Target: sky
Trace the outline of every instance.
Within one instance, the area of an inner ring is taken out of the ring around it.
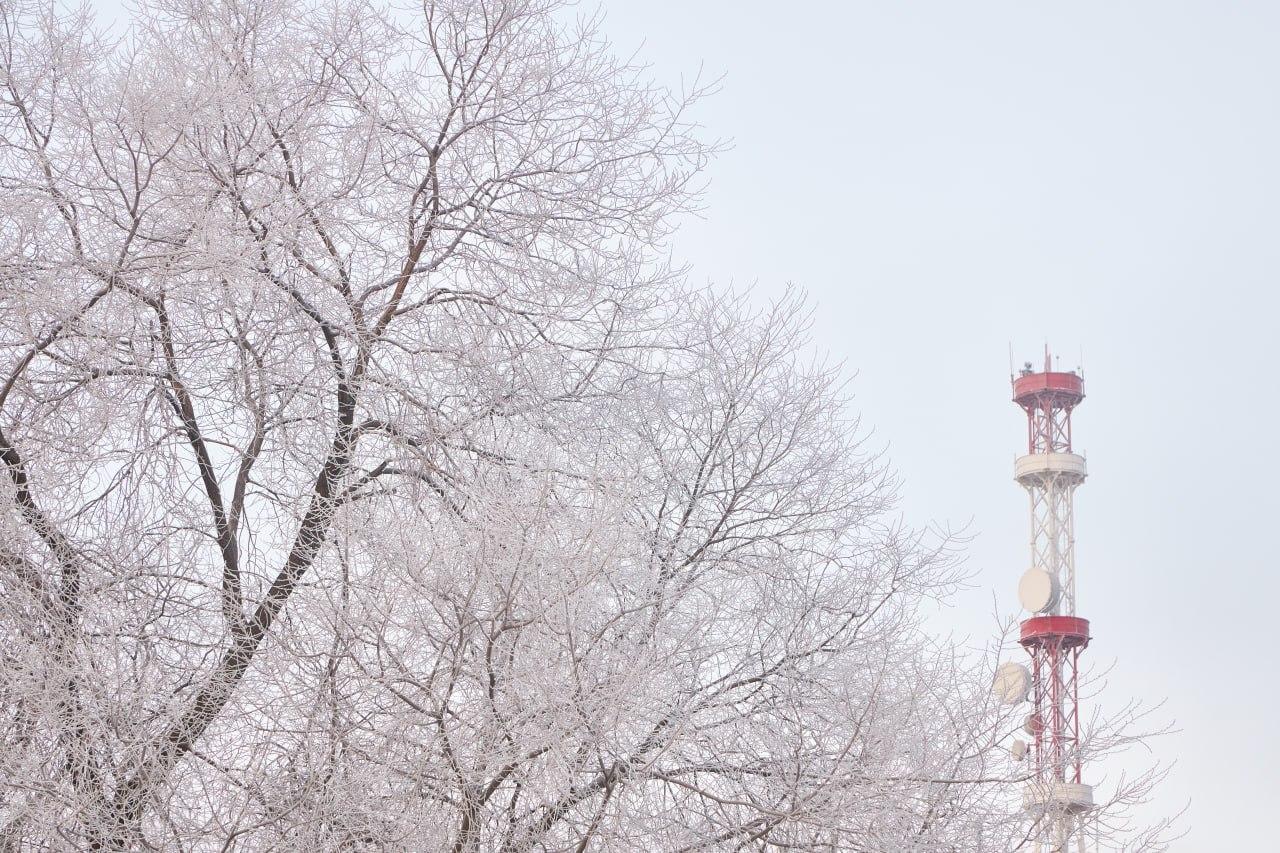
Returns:
[[[903,478],[902,512],[911,523],[967,527],[972,587],[936,617],[939,629],[982,640],[991,629],[993,602],[1016,614],[1016,582],[1028,562],[1028,498],[1012,480],[1012,459],[1025,448],[1025,420],[1009,398],[1009,359],[1039,361],[1048,342],[1068,369],[1083,365],[1088,397],[1075,415],[1075,443],[1087,454],[1091,477],[1076,495],[1079,613],[1092,621],[1091,661],[1110,670],[1100,703],[1165,702],[1157,716],[1181,731],[1153,745],[1158,756],[1178,763],[1150,813],[1170,813],[1192,803],[1178,852],[1267,849],[1280,754],[1272,621],[1280,590],[1274,553],[1280,473],[1276,316],[1280,307],[1280,4],[1240,2],[879,2],[704,0],[604,0],[604,32],[623,54],[636,50],[659,82],[722,76],[721,89],[693,112],[708,136],[732,143],[710,166],[703,214],[686,222],[672,248],[696,279],[754,289],[763,302],[794,284],[815,304],[815,346],[849,368],[856,407]],[[119,3],[94,0],[104,17],[118,14]]]
[[[1280,748],[1272,622],[1280,590],[1271,536],[1280,533],[1277,370],[1280,243],[1280,4],[1236,2],[752,2],[720,0],[606,0],[604,30],[621,51],[638,50],[660,81],[722,76],[721,90],[694,111],[707,134],[733,143],[711,166],[704,213],[684,226],[674,247],[698,279],[754,287],[763,300],[794,283],[816,304],[815,345],[849,367],[858,409],[904,479],[902,510],[910,522],[968,526],[973,587],[938,617],[940,629],[980,637],[991,628],[993,601],[1016,613],[1016,582],[1028,562],[1028,498],[1012,480],[1012,458],[1025,450],[1025,419],[1010,399],[1008,359],[1041,361],[1046,342],[1061,354],[1064,370],[1083,364],[1087,396],[1074,418],[1076,445],[1087,454],[1091,478],[1076,494],[1079,611],[1094,627],[1088,658],[1112,669],[1099,702],[1118,705],[1133,696],[1164,704],[1157,716],[1180,731],[1153,744],[1158,756],[1178,762],[1150,813],[1172,813],[1191,802],[1178,852],[1269,849]]]

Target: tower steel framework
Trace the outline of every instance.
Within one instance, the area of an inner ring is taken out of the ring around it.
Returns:
[[[1071,416],[1084,397],[1083,379],[1078,373],[1054,371],[1046,348],[1044,371],[1034,371],[1029,363],[1012,381],[1013,399],[1026,413],[1028,452],[1015,460],[1015,480],[1028,491],[1031,513],[1031,566],[1019,588],[1024,605],[1035,612],[1020,625],[1020,643],[1030,656],[1032,711],[1027,721],[1034,777],[1024,792],[1024,807],[1033,821],[1034,849],[1039,853],[1085,853],[1085,817],[1094,805],[1092,787],[1084,783],[1080,750],[1079,659],[1090,640],[1089,621],[1078,615],[1074,547],[1073,493],[1087,475],[1085,459],[1073,451]]]

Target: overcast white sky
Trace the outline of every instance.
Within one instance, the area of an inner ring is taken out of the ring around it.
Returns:
[[[1134,695],[1167,699],[1166,712],[1184,731],[1158,745],[1180,764],[1157,805],[1172,812],[1191,798],[1190,832],[1178,852],[1276,849],[1272,818],[1280,757],[1273,617],[1280,590],[1271,538],[1277,536],[1280,418],[1276,322],[1280,268],[1280,4],[1260,2],[883,2],[700,0],[605,0],[606,32],[622,51],[639,48],[660,79],[674,81],[704,65],[711,76],[724,75],[723,89],[696,112],[709,134],[735,143],[713,164],[705,218],[688,222],[675,247],[700,279],[756,285],[763,299],[794,282],[818,304],[817,344],[859,373],[853,387],[861,410],[905,478],[903,510],[913,522],[970,523],[976,586],[938,624],[978,636],[990,627],[992,596],[1013,612],[1017,579],[1026,566],[1027,505],[1010,471],[1025,438],[1022,416],[1008,398],[1008,345],[1018,360],[1037,357],[1047,339],[1073,368],[1083,352],[1088,397],[1075,419],[1078,444],[1089,456],[1091,478],[1076,496],[1080,613],[1093,621],[1092,660],[1117,663],[1102,701],[1119,704]],[[106,16],[117,13],[118,0],[94,0]]]
[[[859,372],[853,387],[862,410],[905,478],[904,510],[913,521],[971,522],[977,588],[944,618],[966,632],[988,628],[993,593],[1012,611],[1018,578],[1028,562],[1026,496],[1011,480],[1012,458],[1025,444],[1025,425],[1008,395],[1008,352],[1035,360],[1047,339],[1073,368],[1083,352],[1088,398],[1076,415],[1076,438],[1089,457],[1091,478],[1077,494],[1080,612],[1094,624],[1093,661],[1118,662],[1102,701],[1121,704],[1130,694],[1167,699],[1166,712],[1184,731],[1159,747],[1180,762],[1158,805],[1173,812],[1191,798],[1190,834],[1175,851],[1277,850],[1272,816],[1280,766],[1275,653],[1277,486],[1280,481],[1280,337],[1275,330],[1280,299],[1280,4],[1235,2],[748,2],[725,0],[606,0],[606,30],[620,48],[638,48],[664,77],[705,67],[724,87],[697,112],[710,135],[732,137],[735,146],[713,165],[705,219],[689,223],[675,247],[701,278],[757,284],[763,295],[797,283],[818,303],[818,344]]]

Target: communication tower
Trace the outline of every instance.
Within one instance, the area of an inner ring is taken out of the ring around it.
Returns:
[[[1003,664],[997,678],[997,690],[1007,703],[1030,699],[1032,710],[1025,723],[1031,746],[1016,745],[1015,754],[1029,753],[1033,776],[1024,792],[1023,805],[1033,823],[1035,853],[1085,853],[1084,819],[1093,806],[1093,788],[1084,782],[1079,748],[1081,723],[1078,692],[1079,658],[1090,642],[1089,621],[1078,615],[1074,544],[1073,493],[1086,477],[1086,461],[1072,447],[1072,412],[1084,398],[1083,377],[1076,372],[1055,371],[1047,347],[1043,371],[1035,371],[1029,361],[1012,381],[1013,400],[1027,416],[1027,453],[1015,459],[1014,476],[1030,497],[1030,566],[1019,581],[1019,601],[1032,615],[1021,622],[1019,642],[1030,655],[1030,670],[1019,664]]]

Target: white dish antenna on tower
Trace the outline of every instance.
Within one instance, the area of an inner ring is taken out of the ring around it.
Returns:
[[[1018,594],[1020,602],[1025,609],[1034,613],[1043,613],[1051,610],[1057,605],[1061,592],[1061,584],[1056,576],[1040,568],[1033,568],[1025,572],[1019,581]]]
[[[993,685],[993,693],[1002,704],[1013,705],[1025,701],[1029,693],[1032,682],[1031,673],[1024,665],[1012,662],[1006,662],[997,668]]]

